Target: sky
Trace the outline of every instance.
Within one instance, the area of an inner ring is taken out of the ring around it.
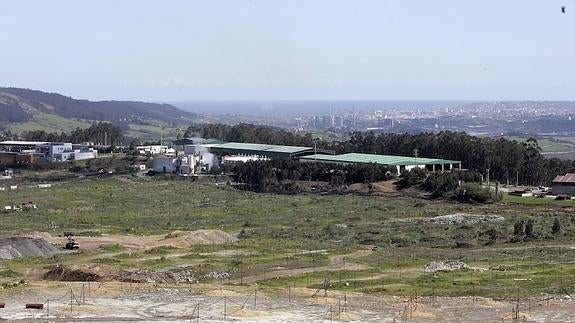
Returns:
[[[87,1],[67,0],[45,1],[2,1],[0,19],[0,85],[37,89],[92,100],[123,99],[147,101],[264,100],[575,100],[575,0],[348,0],[227,0],[182,1],[110,0]],[[566,14],[561,13],[561,6],[566,6]]]

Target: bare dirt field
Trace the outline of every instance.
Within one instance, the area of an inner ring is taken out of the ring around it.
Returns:
[[[227,322],[231,321],[248,322],[314,322],[335,321],[358,322],[514,322],[541,322],[573,322],[575,318],[575,305],[572,300],[563,298],[520,300],[517,314],[517,303],[483,298],[460,297],[456,298],[410,298],[386,296],[380,297],[364,295],[360,293],[326,292],[312,297],[315,291],[307,288],[275,289],[257,290],[257,286],[225,286],[202,284],[183,284],[175,285],[108,283],[66,283],[34,282],[25,287],[0,294],[0,301],[5,302],[7,307],[0,310],[0,318],[12,321],[29,321],[33,319],[66,322],[98,321],[103,322]],[[45,308],[39,310],[25,309],[25,303],[43,303]]]
[[[112,245],[116,244],[124,248],[134,250],[143,250],[158,247],[186,247],[194,245],[218,245],[231,243],[237,241],[236,237],[220,230],[197,230],[193,231],[174,231],[166,235],[105,235],[92,237],[86,236],[79,236],[74,238],[80,245],[83,250],[92,250],[97,249],[103,245]],[[67,240],[67,237],[55,237],[46,232],[34,232],[26,235],[29,237],[42,239],[55,245],[64,246]]]

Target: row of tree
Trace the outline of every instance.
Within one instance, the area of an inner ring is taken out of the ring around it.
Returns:
[[[224,124],[199,124],[190,126],[184,133],[184,137],[189,138],[189,137],[198,136],[204,138],[213,138],[231,142],[244,142],[266,144],[301,146],[312,146],[315,140],[311,134],[298,135],[284,129],[260,126],[242,123],[237,125],[232,126]]]
[[[19,137],[22,139],[32,141],[68,142],[75,143],[92,142],[97,145],[112,145],[110,146],[122,145],[124,141],[123,131],[112,123],[104,122],[93,123],[88,129],[77,128],[69,133],[62,132],[60,133],[49,133],[43,130],[24,131]]]
[[[235,174],[237,181],[245,185],[247,189],[253,190],[259,192],[266,192],[282,190],[286,190],[284,184],[293,181],[313,181],[330,182],[334,188],[353,183],[370,183],[389,179],[392,175],[393,170],[383,166],[374,164],[341,165],[337,165],[321,163],[302,163],[291,160],[272,160],[268,161],[252,161],[244,163],[237,163],[230,166],[224,171]]]
[[[541,149],[535,139],[530,139],[525,142],[520,142],[503,138],[475,137],[462,132],[443,131],[438,133],[400,134],[388,133],[378,134],[371,132],[352,132],[347,140],[329,141],[314,139],[311,134],[299,135],[285,130],[247,124],[241,124],[233,126],[220,124],[202,124],[189,127],[184,136],[198,135],[205,138],[215,138],[227,141],[285,145],[313,146],[315,143],[320,148],[332,150],[338,153],[356,152],[361,153],[413,156],[416,150],[419,157],[441,158],[461,161],[464,168],[483,174],[485,180],[488,173],[492,181],[496,180],[505,183],[516,183],[530,185],[548,185],[555,176],[575,169],[574,161],[555,158],[547,159],[541,153]]]

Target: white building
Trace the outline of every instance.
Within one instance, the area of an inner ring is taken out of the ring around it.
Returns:
[[[96,158],[98,152],[95,148],[79,145],[73,145],[70,143],[58,143],[50,142],[48,143],[39,144],[35,146],[35,153],[40,154],[48,161],[60,161],[83,160]]]
[[[163,145],[150,145],[148,146],[137,146],[136,149],[140,155],[149,155],[168,154],[172,154],[176,152],[176,150],[167,146]]]
[[[153,167],[154,171],[162,173],[174,173],[180,175],[193,175],[200,174],[202,169],[202,156],[198,154],[193,155],[161,155],[154,157],[153,162]]]

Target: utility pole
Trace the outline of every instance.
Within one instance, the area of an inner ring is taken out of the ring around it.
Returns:
[[[487,185],[489,189],[490,185],[490,168],[485,169],[487,170],[487,179],[486,177],[487,181]]]
[[[417,167],[417,160],[418,154],[418,150],[416,147],[413,151],[415,160],[415,167]]]

